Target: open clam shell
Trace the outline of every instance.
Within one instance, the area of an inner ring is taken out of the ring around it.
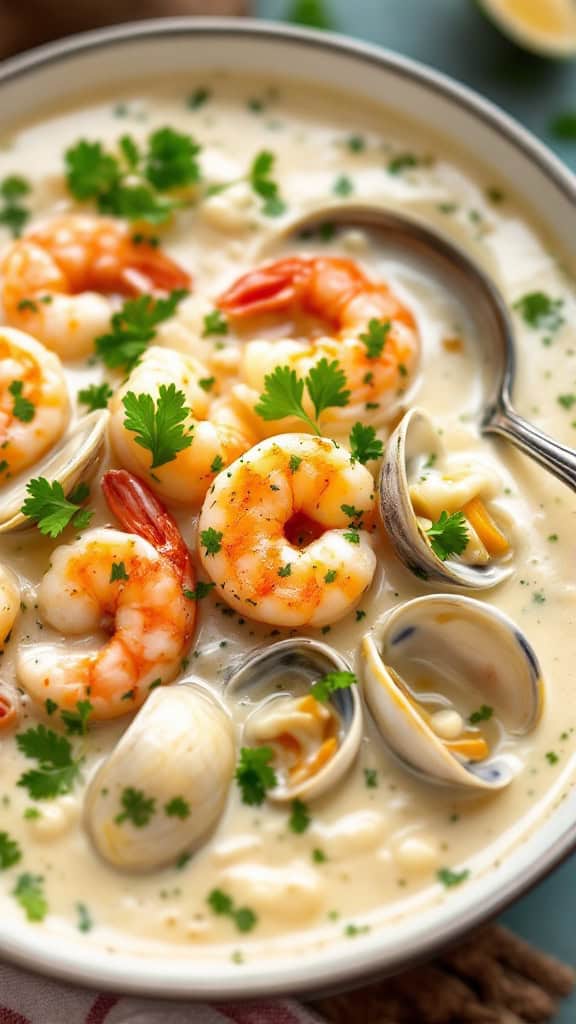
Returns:
[[[509,559],[492,561],[485,565],[469,565],[452,557],[443,562],[433,551],[415,512],[410,494],[411,466],[425,454],[436,458],[442,454],[442,442],[429,417],[419,409],[414,408],[407,412],[387,443],[381,470],[378,488],[378,499],[381,518],[397,555],[410,571],[428,583],[462,589],[487,589],[497,586],[514,571]]]
[[[57,480],[62,486],[65,494],[69,494],[80,481],[90,476],[96,467],[104,451],[108,418],[107,410],[97,410],[81,418],[59,444],[33,468],[33,475],[43,477],[51,483]],[[4,533],[29,528],[33,525],[30,519],[22,514],[21,508],[27,496],[26,486],[30,478],[30,470],[20,474],[8,485],[2,488],[0,495],[0,533]]]
[[[523,634],[507,616],[482,602],[457,595],[433,595],[412,600],[393,609],[376,632],[367,634],[362,641],[363,685],[366,700],[385,742],[404,764],[430,781],[479,790],[497,790],[509,784],[518,766],[514,757],[498,750],[507,734],[525,734],[534,728],[541,714],[543,695],[540,667],[534,651]],[[442,710],[462,725],[443,738],[434,727],[435,715]],[[446,690],[455,695],[454,701],[445,698]],[[473,723],[483,723],[477,730]]]
[[[99,853],[115,867],[138,871],[151,870],[175,861],[182,854],[192,852],[206,839],[222,813],[232,779],[236,760],[233,722],[220,701],[202,682],[192,679],[174,686],[160,687],[153,691],[124,734],[112,753],[97,771],[88,788],[85,801],[85,820],[87,829]],[[123,795],[131,788],[145,794],[148,811],[139,822],[125,814]]]
[[[299,717],[305,734],[315,718],[314,712],[301,715],[297,705],[303,698],[317,705],[318,721],[325,723],[330,734],[328,742],[322,735],[314,734],[304,755],[304,771],[277,773],[280,782],[266,794],[273,801],[286,802],[297,798],[307,800],[317,798],[336,786],[351,766],[359,750],[363,732],[362,702],[356,685],[333,692],[325,703],[321,704],[308,695],[310,686],[329,673],[351,671],[347,661],[329,646],[313,639],[300,637],[281,641],[253,652],[235,669],[226,686],[225,697],[246,708],[242,740],[245,746],[260,745],[275,747],[274,739],[280,736],[302,734],[298,722]],[[332,753],[325,759],[321,756],[327,742],[332,744]]]

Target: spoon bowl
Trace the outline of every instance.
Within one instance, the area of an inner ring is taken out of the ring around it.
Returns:
[[[433,267],[437,276],[450,282],[450,287],[473,312],[483,341],[482,357],[485,380],[485,398],[479,425],[483,434],[494,434],[504,438],[570,487],[576,490],[576,451],[554,440],[518,414],[513,405],[512,398],[516,366],[516,353],[514,331],[507,307],[497,288],[486,274],[466,253],[443,236],[420,221],[374,205],[349,203],[329,206],[290,223],[282,233],[283,239],[296,234],[303,237],[324,225],[362,227],[378,232],[395,251],[407,252],[421,264]]]

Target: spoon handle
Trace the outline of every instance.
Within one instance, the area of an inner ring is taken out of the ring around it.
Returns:
[[[576,451],[556,441],[519,415],[508,403],[496,410],[490,418],[483,425],[483,432],[496,434],[506,439],[558,478],[572,489],[576,491]]]

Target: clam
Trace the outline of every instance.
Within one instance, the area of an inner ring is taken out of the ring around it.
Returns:
[[[499,790],[511,782],[518,768],[517,759],[504,748],[509,747],[508,736],[526,734],[536,726],[541,712],[543,691],[539,663],[527,639],[508,617],[485,603],[458,595],[429,595],[400,604],[389,613],[374,633],[367,633],[362,642],[363,686],[366,700],[385,742],[403,763],[429,781],[479,790]]]
[[[350,672],[350,667],[343,657],[327,645],[312,639],[300,637],[281,641],[250,653],[235,670],[227,683],[225,695],[228,700],[234,700],[241,713],[245,709],[242,737],[243,746],[267,746],[273,750],[277,785],[268,791],[268,798],[278,802],[317,798],[335,786],[350,768],[358,752],[362,737],[362,706],[357,687],[353,685],[332,692],[325,701],[320,701],[310,692],[310,686],[330,673]]]
[[[81,418],[54,449],[34,467],[33,473],[35,477],[44,477],[50,482],[58,481],[62,485],[65,495],[69,494],[80,481],[90,476],[104,452],[108,414],[107,410],[97,410]],[[30,478],[30,470],[17,476],[1,490],[0,533],[28,528],[32,525],[31,520],[22,514],[21,508],[27,496],[26,486]]]
[[[476,498],[476,518],[479,510],[492,542],[492,550],[488,551],[468,519],[468,506],[472,520],[472,500],[463,509],[469,541],[461,557],[450,556],[444,560],[434,551],[426,531],[425,521],[418,514],[414,504],[413,485],[443,457],[444,453],[440,437],[429,416],[415,408],[406,413],[387,443],[380,474],[378,499],[381,518],[397,555],[410,571],[427,582],[452,588],[487,589],[496,586],[509,576],[513,570],[511,550],[503,534],[482,503]]]
[[[205,840],[216,824],[223,810],[235,768],[235,748],[233,724],[230,717],[214,694],[199,681],[192,679],[174,686],[157,688],[153,691],[108,758],[98,769],[87,790],[85,805],[86,826],[94,844],[102,856],[115,867],[139,871],[151,870],[175,861],[182,854],[192,852]],[[128,813],[129,790],[140,793],[141,817]]]

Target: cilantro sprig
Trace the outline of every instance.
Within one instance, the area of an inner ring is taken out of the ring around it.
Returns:
[[[67,185],[73,196],[80,201],[94,201],[101,213],[109,214],[127,219],[159,224],[165,222],[182,200],[173,196],[173,190],[195,185],[201,177],[198,159],[200,147],[190,135],[177,132],[169,127],[163,127],[150,134],[144,148],[140,147],[131,136],[125,135],[118,142],[116,152],[107,152],[100,143],[83,139],[66,151],[65,160]]]
[[[179,304],[189,293],[184,289],[175,289],[168,297],[156,299],[148,295],[126,300],[120,310],[112,316],[110,332],[95,339],[95,351],[109,369],[120,368],[127,372],[134,367],[156,335],[158,326],[173,316]]]
[[[311,696],[320,703],[325,703],[330,699],[331,695],[340,690],[349,688],[357,683],[357,678],[355,674],[349,671],[337,671],[328,673],[312,685],[310,691]]]
[[[323,357],[317,365],[312,367],[304,379],[299,378],[294,370],[287,366],[276,367],[273,372],[265,376],[264,382],[265,388],[255,407],[255,411],[262,419],[269,421],[294,416],[307,423],[317,435],[321,434],[317,422],[322,412],[329,408],[347,406],[350,396],[345,374],[337,360],[330,362]],[[315,413],[316,420],[312,419],[303,407],[304,389],[306,389]]]
[[[89,409],[89,411],[93,411],[106,408],[113,393],[112,389],[106,381],[100,384],[91,384],[87,388],[78,390],[78,401]]]
[[[383,455],[384,447],[383,442],[377,438],[375,428],[371,426],[366,426],[358,421],[353,426],[350,433],[349,441],[352,458],[363,464],[379,458]]]
[[[81,760],[74,757],[72,746],[67,738],[40,724],[16,736],[17,747],[25,756],[38,762],[37,767],[24,773],[18,781],[17,785],[27,789],[30,797],[36,800],[53,798],[71,791],[80,774]]]
[[[273,760],[274,752],[270,747],[263,746],[255,748],[242,748],[240,752],[240,759],[236,770],[235,777],[242,794],[242,800],[246,805],[257,806],[261,805],[266,797],[267,790],[273,788],[277,785],[276,773],[269,763]]]
[[[83,529],[88,526],[93,515],[93,511],[80,507],[89,495],[89,486],[81,483],[66,497],[61,483],[57,481],[49,481],[42,476],[29,481],[26,488],[28,496],[21,508],[22,514],[34,521],[41,533],[52,538],[58,537],[69,524],[78,529]]]
[[[439,559],[444,561],[452,555],[460,555],[467,546],[469,536],[464,513],[460,511],[449,514],[444,510],[437,521],[432,524],[426,531],[432,549]]]
[[[151,395],[147,393],[136,394],[130,390],[122,399],[125,412],[124,427],[134,433],[136,444],[150,452],[152,456],[151,469],[155,469],[175,459],[178,453],[191,446],[193,439],[193,428],[185,426],[190,412],[186,404],[186,395],[172,383],[168,385],[160,385],[156,403]]]

